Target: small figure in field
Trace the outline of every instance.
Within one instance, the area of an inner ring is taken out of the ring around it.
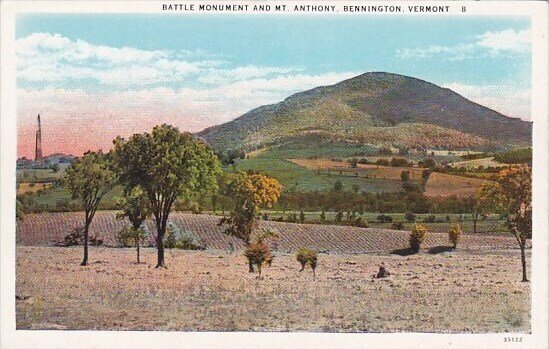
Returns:
[[[315,251],[303,248],[301,248],[296,252],[296,257],[297,261],[301,264],[301,267],[300,272],[304,270],[306,265],[310,265],[311,268],[313,273],[313,279],[315,279],[315,271],[317,264],[317,254],[319,254]]]
[[[383,278],[387,277],[391,275],[389,271],[388,271],[383,263],[379,266],[379,270],[377,274],[374,274],[374,278]]]

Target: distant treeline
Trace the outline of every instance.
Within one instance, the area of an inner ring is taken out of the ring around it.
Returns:
[[[374,193],[337,190],[301,192],[285,191],[273,209],[281,211],[317,211],[370,212],[393,213],[411,212],[416,213],[453,213],[457,214],[472,212],[475,204],[474,198],[466,197],[448,197],[432,198],[424,196],[419,185],[408,182],[403,192],[383,193]],[[60,197],[56,200],[40,200],[43,191],[36,193],[28,193],[17,196],[25,213],[77,211],[81,210],[81,206],[74,200],[67,196]],[[190,202],[180,201],[176,202],[174,209],[178,211],[187,211],[198,213],[205,211],[229,211],[233,208],[231,199],[220,194],[211,194]],[[116,210],[121,209],[117,197],[108,197],[100,203],[99,210]]]
[[[484,153],[468,154],[460,156],[465,160],[473,160],[485,158],[490,157],[494,157],[495,160],[501,163],[512,164],[519,164],[523,163],[532,164],[532,147],[526,147],[524,148],[517,148],[509,150],[504,152],[496,153]]]

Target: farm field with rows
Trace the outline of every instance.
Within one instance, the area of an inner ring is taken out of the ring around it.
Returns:
[[[273,244],[273,249],[283,252],[292,252],[301,247],[305,247],[332,253],[386,253],[408,247],[409,232],[378,228],[362,228],[346,226],[311,224],[302,224],[268,221],[260,221],[260,229],[275,232],[279,237]],[[62,241],[67,234],[82,225],[84,212],[29,214],[19,223],[17,235],[18,244],[30,246],[50,246]],[[201,246],[207,249],[218,250],[227,250],[243,247],[243,241],[223,233],[224,227],[218,226],[219,216],[173,212],[171,216],[171,222],[187,233],[195,237]],[[117,246],[116,235],[128,222],[116,218],[116,211],[100,211],[96,215],[90,229],[90,235],[102,239],[106,246]],[[516,248],[516,241],[511,235],[497,236],[482,234],[465,234],[460,243],[460,248],[469,249]],[[426,249],[449,245],[447,233],[429,233],[424,244]],[[152,221],[147,221],[147,230],[152,233],[148,243],[153,246],[155,229]]]

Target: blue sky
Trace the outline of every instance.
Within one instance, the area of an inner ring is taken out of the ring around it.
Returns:
[[[510,116],[530,119],[531,54],[530,23],[527,17],[451,17],[254,15],[176,15],[35,14],[18,17],[16,25],[18,65],[18,103],[23,115],[34,115],[37,109],[56,118],[58,125],[68,124],[85,113],[99,126],[103,116],[118,133],[129,127],[133,132],[165,120],[192,131],[230,120],[257,106],[282,100],[290,94],[320,85],[331,84],[368,71],[385,71],[417,77],[452,89],[466,97]],[[21,117],[20,126],[33,121],[28,117]]]

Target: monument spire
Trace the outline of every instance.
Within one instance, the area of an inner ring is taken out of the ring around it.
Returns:
[[[37,119],[38,125],[38,129],[36,132],[36,137],[35,156],[35,161],[39,161],[43,158],[42,154],[41,135],[41,124],[40,115],[39,113]]]

